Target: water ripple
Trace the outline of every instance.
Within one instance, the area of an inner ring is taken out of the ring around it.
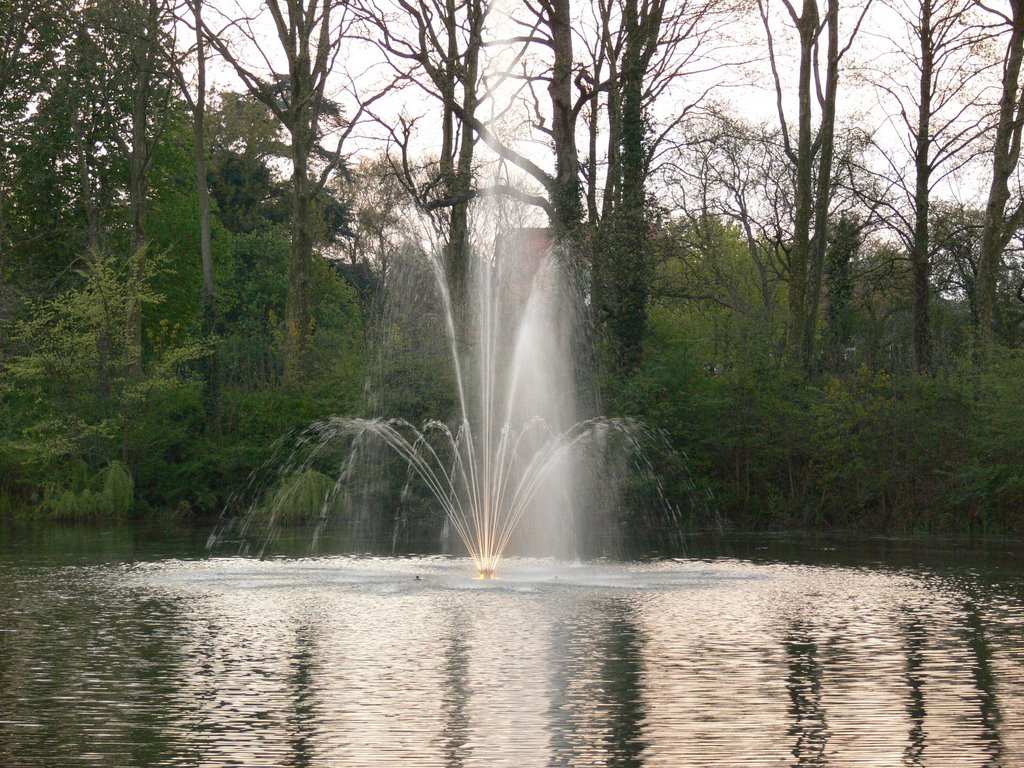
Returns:
[[[464,561],[429,558],[318,558],[259,561],[230,558],[59,566],[38,562],[0,565],[0,764],[18,766],[79,765],[114,766],[545,766],[1008,766],[1024,764],[1024,614],[1019,591],[995,588],[977,573],[747,562],[729,559],[563,565],[542,561],[511,562],[498,582],[473,581]]]

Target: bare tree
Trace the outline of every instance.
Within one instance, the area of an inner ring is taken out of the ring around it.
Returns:
[[[756,0],[767,38],[769,62],[775,84],[778,115],[785,152],[795,170],[793,238],[788,260],[789,294],[789,312],[787,324],[787,357],[793,365],[809,366],[813,358],[818,309],[820,301],[824,256],[826,251],[840,61],[849,50],[870,5],[870,0],[863,3],[852,29],[844,44],[840,46],[840,0],[827,0],[823,15],[816,0],[803,0],[799,13],[791,0],[780,0],[796,34],[799,54],[796,88],[798,105],[795,137],[784,107],[784,89],[768,0]],[[816,101],[818,122],[814,128],[815,109],[812,98]]]
[[[415,160],[410,157],[410,142],[415,120],[404,118],[387,130],[401,151],[400,172],[406,187],[421,209],[445,219],[440,223],[447,235],[445,247],[449,286],[455,307],[463,307],[468,264],[468,206],[478,192],[474,178],[474,163],[477,139],[476,132],[462,126],[476,118],[478,106],[487,96],[480,71],[484,40],[484,29],[490,8],[486,0],[396,0],[397,17],[378,3],[366,2],[364,13],[376,31],[376,41],[400,77],[406,78],[411,87],[424,92],[440,106],[441,140],[435,173],[422,180],[416,179]]]
[[[576,145],[576,122],[579,110],[573,99],[573,39],[570,0],[527,0],[516,16],[510,20],[517,32],[506,39],[483,39],[478,42],[482,48],[510,47],[511,52],[501,70],[479,74],[483,81],[481,91],[470,111],[458,100],[452,100],[449,106],[464,128],[469,130],[503,162],[516,168],[538,184],[544,195],[533,194],[501,181],[487,185],[490,190],[510,195],[544,210],[559,237],[572,233],[582,218],[578,153]],[[515,104],[499,105],[490,119],[482,119],[479,105],[504,83],[518,83],[517,94],[524,94],[534,116],[532,128],[548,138],[554,154],[552,173],[503,137],[496,126]],[[535,89],[541,85],[547,92],[547,108],[543,108]],[[480,5],[479,13],[488,14],[487,6]]]
[[[652,211],[647,195],[651,172],[667,136],[705,99],[714,84],[695,84],[697,78],[723,66],[721,52],[710,44],[738,4],[729,2],[645,0],[597,0],[593,30],[581,36],[590,57],[576,80],[580,96],[574,109],[587,108],[589,152],[584,168],[587,210],[590,223],[596,230],[591,266],[591,297],[598,321],[606,323],[617,348],[618,362],[626,371],[641,362],[651,275],[647,251]],[[669,118],[654,118],[656,101],[672,95],[679,101]],[[599,209],[598,136],[606,143],[603,190]],[[602,110],[608,121],[602,135],[600,116]]]
[[[355,113],[343,121],[339,108],[328,96],[328,83],[346,42],[350,42],[359,17],[348,0],[312,0],[305,5],[297,0],[269,0],[265,5],[280,45],[280,51],[266,50],[255,18],[227,16],[223,28],[212,30],[208,20],[202,23],[211,45],[231,66],[251,94],[273,113],[290,135],[291,185],[291,242],[288,287],[285,311],[285,380],[298,383],[308,371],[312,324],[312,270],[317,233],[315,201],[334,171],[342,164],[344,144],[370,104],[384,92],[362,97]],[[321,145],[327,134],[324,123],[327,118],[335,118],[335,146],[329,149]],[[243,43],[261,62],[259,66],[250,65],[232,43]],[[283,54],[286,66],[279,71],[273,63]]]
[[[1022,134],[1024,130],[1024,91],[1021,87],[1021,66],[1024,59],[1024,0],[1008,0],[1006,9],[975,0],[976,6],[988,13],[995,24],[1001,26],[1005,36],[1005,47],[1001,63],[1000,94],[991,148],[992,173],[986,206],[978,264],[977,295],[979,338],[983,350],[987,351],[993,344],[993,327],[995,322],[997,287],[1002,264],[1002,254],[1014,233],[1024,224],[1024,198],[1019,193],[1011,203],[1010,182],[1017,170],[1020,158]]]
[[[555,228],[569,232],[582,220],[581,194],[579,158],[576,141],[576,123],[579,112],[573,101],[573,41],[571,8],[569,0],[537,0],[535,15],[547,29],[549,46],[552,52],[552,63],[548,85],[551,107],[551,136],[555,152],[555,173],[551,189],[552,201],[556,214]]]
[[[660,161],[674,154],[676,129],[724,82],[723,72],[744,60],[729,33],[729,25],[746,6],[746,0],[684,0],[675,3],[658,0],[599,0],[589,5],[592,18],[584,18],[577,36],[581,59],[577,67],[576,84],[579,95],[575,108],[585,117],[588,146],[583,165],[588,222],[595,226],[622,200],[623,109],[626,89],[639,94],[639,110],[644,152],[642,168],[648,178],[655,174]],[[659,103],[674,102],[671,110],[658,109]]]
[[[423,244],[432,241],[431,224],[423,219],[421,206],[409,192],[407,179],[396,158],[382,154],[362,158],[350,168],[343,181],[344,193],[352,208],[351,235],[343,244],[340,254],[344,269],[359,292],[365,308],[364,322],[383,315],[384,288],[394,277],[394,266],[410,253],[423,251]],[[412,178],[419,189],[430,183],[426,172]]]
[[[981,40],[970,13],[974,0],[888,0],[886,7],[903,26],[899,33],[884,36],[895,55],[884,57],[873,68],[873,78],[897,132],[898,144],[885,128],[878,144],[884,163],[882,174],[892,199],[886,204],[888,222],[905,246],[911,261],[914,365],[920,373],[930,369],[933,357],[930,306],[933,244],[929,233],[932,194],[936,186],[968,164],[977,153],[982,121],[974,84],[985,71],[984,59],[976,54]]]
[[[655,283],[657,294],[726,307],[773,347],[790,244],[789,232],[792,226],[792,168],[783,149],[780,132],[722,115],[712,114],[693,120],[686,130],[688,140],[681,142],[670,180],[676,196],[671,200],[686,222],[687,243],[675,253],[682,263],[668,273],[679,275],[674,281]],[[743,265],[737,263],[726,242],[728,238],[744,247]]]

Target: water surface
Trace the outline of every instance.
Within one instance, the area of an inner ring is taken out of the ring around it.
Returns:
[[[684,557],[630,563],[517,560],[506,563],[497,582],[474,581],[467,560],[438,557],[297,556],[259,560],[206,554],[200,536],[53,529],[33,532],[4,530],[0,555],[0,765],[385,766],[1009,766],[1024,765],[1024,583],[1020,545],[795,539],[783,537],[695,539]]]

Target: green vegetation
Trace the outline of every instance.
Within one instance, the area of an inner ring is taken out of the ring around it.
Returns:
[[[363,303],[337,263],[321,257],[314,263],[313,373],[300,383],[284,384],[282,346],[289,239],[273,201],[282,195],[268,167],[270,154],[253,158],[242,138],[217,142],[213,250],[217,297],[215,325],[211,334],[203,325],[198,212],[187,137],[172,114],[153,166],[145,248],[133,251],[124,236],[127,211],[112,200],[103,214],[109,230],[95,247],[73,219],[61,224],[62,238],[45,238],[47,221],[29,209],[8,262],[0,334],[0,510],[4,515],[62,520],[115,521],[137,516],[216,516],[226,500],[269,455],[274,441],[284,433],[333,412],[355,412],[362,406],[364,370]],[[212,409],[206,397],[211,358],[218,362],[219,403]],[[229,170],[241,164],[256,169],[263,181],[257,190],[252,179]],[[132,318],[141,311],[142,347],[136,347]],[[60,184],[54,176],[41,176],[34,184]]]
[[[343,500],[336,483],[335,479],[315,470],[307,469],[282,479],[266,497],[257,512],[258,516],[270,524],[294,524],[315,522],[323,516],[340,514],[343,510]]]
[[[726,3],[541,3],[515,55],[498,54],[487,3],[442,4],[423,14],[404,4],[362,3],[354,24],[349,4],[261,5],[266,34],[246,38],[241,9],[203,3],[0,1],[0,515],[74,520],[214,516],[270,457],[278,437],[331,414],[383,413],[416,421],[455,413],[444,323],[423,254],[426,241],[446,256],[450,295],[464,298],[469,251],[490,236],[471,224],[481,197],[502,201],[502,228],[536,228],[543,211],[579,294],[581,351],[578,362],[582,408],[638,417],[664,434],[675,455],[657,456],[672,502],[700,497],[688,516],[694,525],[1024,533],[1024,194],[1018,172],[1022,124],[1008,105],[1023,104],[1024,7],[918,9],[946,32],[937,39],[906,5],[907,39],[878,34],[893,18],[868,14],[862,23],[893,50],[878,50],[878,82],[847,76],[844,53],[861,45],[833,3],[753,20],[771,37],[761,75],[798,99],[761,124],[746,122],[687,73],[726,70],[735,54],[730,27],[754,6]],[[267,516],[311,520],[334,497],[329,476],[310,471],[283,483],[263,502]],[[513,80],[531,83],[512,105],[495,103],[504,74],[478,69],[517,61]],[[854,86],[886,105],[883,115],[842,113]],[[212,92],[204,84],[211,56],[241,92]],[[907,143],[880,145],[895,114],[904,116]],[[961,177],[983,180],[943,200],[936,192]],[[456,306],[457,344],[475,343]],[[976,35],[993,40],[991,59],[974,55]],[[362,75],[387,71],[403,73],[386,87]],[[418,113],[387,114],[412,93]],[[498,114],[500,131],[481,121]]]
[[[35,510],[42,517],[54,520],[79,521],[88,520],[107,522],[125,521],[134,503],[134,483],[127,467],[123,462],[115,461],[94,476],[79,484],[84,486],[77,490],[70,488],[55,491],[45,490],[43,499]]]
[[[907,350],[888,336],[901,319],[898,306],[881,332],[874,323],[889,288],[854,279],[855,292],[845,311],[850,332],[841,355],[828,349],[836,327],[835,312],[823,318],[821,362],[811,373],[792,370],[777,354],[775,327],[747,327],[744,313],[699,302],[659,301],[653,311],[643,367],[632,376],[611,381],[615,409],[664,429],[671,444],[686,451],[692,481],[712,494],[711,515],[697,524],[750,528],[812,528],[874,531],[984,534],[1024,532],[1024,415],[1018,405],[1024,373],[1024,350],[1006,348],[982,366],[972,361],[969,334],[950,334],[949,346],[939,350],[950,363],[928,376],[908,369]],[[944,322],[951,326],[968,326],[967,309],[947,306]],[[681,498],[686,489],[681,485],[669,492]]]
[[[314,265],[313,350],[308,377],[295,384],[284,380],[284,314],[290,237],[282,222],[282,185],[268,168],[270,155],[251,155],[242,138],[213,143],[213,255],[218,288],[214,332],[204,330],[195,193],[189,185],[186,140],[181,134],[155,167],[145,249],[132,252],[116,223],[125,212],[112,203],[110,235],[101,247],[63,250],[71,236],[50,242],[25,239],[11,277],[3,327],[3,379],[0,385],[0,512],[6,516],[61,520],[111,521],[167,515],[208,518],[267,460],[279,436],[332,413],[358,414],[368,407],[363,386],[369,374],[390,383],[382,407],[415,420],[453,411],[438,309],[419,291],[416,302],[382,315],[373,291],[380,272],[352,269],[357,259],[328,259],[331,238],[365,249],[366,227],[350,232],[346,217],[323,223],[322,250]],[[669,497],[685,506],[695,483],[703,502],[688,516],[693,525],[990,533],[1024,531],[1024,426],[1019,397],[1024,365],[1014,322],[1007,321],[1003,350],[981,365],[972,356],[972,306],[935,289],[936,369],[926,376],[911,371],[903,263],[885,248],[866,248],[849,220],[838,222],[825,264],[826,298],[818,329],[819,362],[810,371],[795,369],[783,360],[786,282],[765,276],[737,229],[715,220],[660,222],[650,242],[649,315],[642,357],[623,361],[620,338],[607,343],[605,401],[612,413],[633,416],[664,432],[677,457],[659,457]],[[282,523],[310,522],[340,503],[331,478],[312,469],[282,482],[263,503],[262,512]],[[374,201],[357,186],[389,183],[376,165],[350,182],[360,220],[375,222],[379,250],[394,201]],[[936,215],[945,275],[964,269],[956,260],[972,250],[955,224],[967,213],[940,209]],[[218,408],[207,401],[208,360],[217,359]],[[371,330],[386,333],[387,355],[365,354]],[[131,317],[137,307],[142,313],[143,349],[132,346]],[[1005,293],[1003,318],[1015,318],[1014,296]],[[37,266],[48,259],[58,277],[48,280]]]

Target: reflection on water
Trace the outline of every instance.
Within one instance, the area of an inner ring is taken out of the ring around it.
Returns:
[[[1000,764],[1002,749],[999,726],[1001,721],[998,699],[995,694],[996,682],[991,666],[992,652],[986,639],[986,631],[983,618],[976,604],[968,599],[963,608],[967,630],[967,641],[974,656],[972,670],[977,691],[980,720],[983,736],[989,747],[993,765]]]
[[[201,766],[617,766],[623,768],[697,766],[1024,766],[1024,611],[1020,571],[976,560],[895,565],[873,558],[844,564],[840,556],[695,558],[647,563],[560,566],[546,562],[512,562],[498,582],[472,581],[466,563],[442,558],[388,559],[329,557],[256,561],[233,558],[182,560],[111,545],[94,561],[64,547],[6,548],[0,568],[0,765]]]
[[[906,706],[910,727],[907,743],[904,754],[904,764],[910,766],[922,766],[925,742],[925,722],[926,714],[924,692],[924,683],[922,676],[924,665],[923,651],[926,639],[925,625],[919,620],[912,609],[907,609],[907,618],[903,629],[905,640],[906,671],[905,675],[907,689]]]
[[[797,623],[785,639],[785,650],[790,659],[787,686],[791,702],[789,713],[792,721],[788,733],[794,740],[793,754],[798,765],[827,765],[825,750],[828,740],[825,711],[822,705],[822,673],[817,646],[809,629]]]

